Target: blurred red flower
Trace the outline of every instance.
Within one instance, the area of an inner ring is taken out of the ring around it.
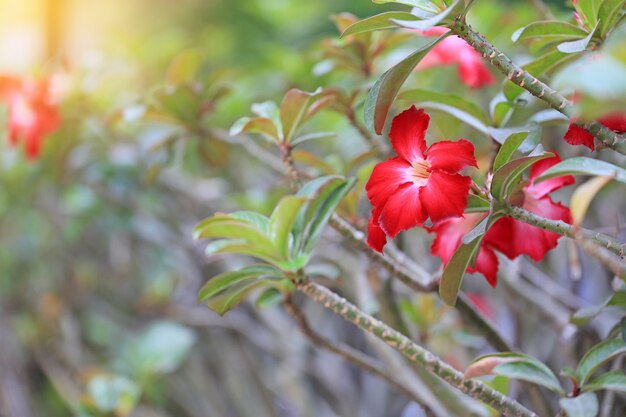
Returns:
[[[0,100],[8,106],[8,135],[10,143],[14,146],[23,140],[25,153],[28,159],[36,159],[40,153],[44,137],[53,132],[58,128],[60,121],[59,111],[50,94],[49,81],[45,79],[39,80],[9,76],[0,76]]]
[[[393,119],[390,134],[391,143],[398,155],[376,165],[366,186],[367,195],[373,207],[368,229],[368,245],[380,253],[386,243],[386,236],[393,238],[401,231],[423,224],[429,216],[433,222],[462,215],[467,203],[471,179],[457,173],[467,166],[477,166],[474,156],[474,147],[472,143],[463,139],[456,142],[442,141],[435,143],[426,151],[425,135],[430,118],[423,110],[412,106]]]
[[[432,67],[458,64],[458,75],[463,83],[472,88],[478,88],[495,83],[495,79],[487,67],[480,54],[462,39],[457,36],[448,36],[436,45],[421,61],[415,69],[420,70],[427,69]],[[441,27],[434,27],[425,31],[415,30],[420,36],[439,36],[448,31],[448,29]]]
[[[569,126],[568,130],[565,135],[564,138],[567,143],[571,145],[585,145],[593,151],[595,149],[594,142],[594,136],[573,122]],[[626,132],[626,113],[620,113],[618,112],[609,114],[599,119],[599,122],[608,128],[618,133],[622,133]]]
[[[484,237],[474,266],[466,268],[468,273],[479,272],[483,274],[491,286],[495,287],[497,282],[498,261],[494,249],[513,259],[525,253],[535,261],[541,260],[549,250],[553,249],[561,235],[547,231],[509,217],[504,217],[497,221],[488,231]],[[528,184],[511,197],[511,203],[533,213],[552,220],[561,220],[567,223],[572,223],[570,209],[554,201],[549,197],[550,193],[574,182],[573,176],[561,176],[537,183],[533,182],[540,174],[550,167],[560,162],[560,156],[556,156],[539,161],[532,165]],[[432,254],[440,257],[445,267],[461,243],[462,238],[482,220],[488,213],[471,213],[458,218],[447,219],[437,223],[427,230],[435,233],[436,237],[431,247]]]

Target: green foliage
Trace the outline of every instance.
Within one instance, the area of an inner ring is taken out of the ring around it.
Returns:
[[[619,182],[626,183],[626,170],[604,161],[585,157],[575,157],[563,161],[543,172],[541,176],[535,180],[538,182],[559,176],[568,175],[577,175],[604,176],[611,177]]]
[[[599,406],[597,396],[593,393],[584,393],[584,394],[571,398],[563,398],[559,400],[559,404],[568,417],[595,417],[599,411]]]
[[[544,152],[543,148],[539,145],[529,156],[518,158],[508,162],[495,171],[492,181],[491,188],[491,193],[494,198],[502,202],[506,201],[511,195],[515,188],[519,184],[522,174],[537,161],[553,156],[551,152]]]
[[[370,131],[381,134],[383,128],[390,108],[400,88],[404,83],[415,67],[432,48],[440,41],[448,35],[447,33],[415,51],[411,54],[380,76],[368,94],[364,105],[365,121]]]

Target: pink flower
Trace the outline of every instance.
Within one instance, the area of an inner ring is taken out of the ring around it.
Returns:
[[[466,268],[468,273],[481,272],[494,288],[497,283],[498,260],[494,251],[499,251],[512,260],[523,254],[530,256],[536,262],[541,260],[549,250],[553,249],[561,235],[547,231],[509,217],[500,218],[489,230],[484,237],[474,266]],[[572,223],[570,209],[556,202],[549,197],[550,193],[574,182],[574,178],[570,176],[557,177],[534,184],[535,179],[548,168],[560,162],[560,156],[556,156],[536,162],[531,168],[529,183],[511,198],[513,204],[540,216],[553,220],[561,220],[567,223]],[[461,244],[462,238],[482,220],[486,217],[487,213],[471,213],[458,218],[447,219],[436,224],[427,230],[436,234],[431,250],[432,254],[440,257],[446,266],[452,256]]]
[[[463,139],[456,142],[442,141],[433,144],[427,151],[425,137],[430,118],[423,110],[412,106],[393,119],[390,134],[391,143],[398,155],[376,165],[366,186],[367,195],[373,207],[368,229],[368,245],[381,253],[388,236],[393,238],[401,231],[423,224],[429,217],[434,222],[461,215],[466,206],[471,179],[457,173],[467,166],[477,166],[474,156],[474,147],[472,143]]]
[[[434,67],[458,64],[458,73],[459,77],[463,83],[472,88],[479,88],[483,86],[493,84],[495,79],[482,59],[481,55],[462,39],[457,36],[448,36],[436,45],[422,60],[416,67],[417,70],[422,70]],[[439,36],[448,31],[448,29],[441,27],[434,27],[425,31],[415,31],[422,36]]]
[[[14,146],[23,139],[26,158],[35,159],[39,155],[44,137],[57,129],[60,122],[59,112],[51,97],[47,80],[22,79],[10,76],[0,76],[0,98],[8,107],[8,133],[10,144]]]
[[[594,142],[594,136],[581,127],[572,122],[569,126],[568,130],[565,135],[564,138],[567,143],[571,145],[585,145],[593,151],[595,149]],[[598,121],[609,129],[618,133],[622,133],[626,132],[626,113],[615,112],[607,115],[599,119]]]

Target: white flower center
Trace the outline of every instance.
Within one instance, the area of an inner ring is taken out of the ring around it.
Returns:
[[[422,159],[415,162],[412,165],[408,170],[409,175],[414,184],[418,186],[422,186],[425,185],[430,175],[431,169],[430,165],[427,161]]]

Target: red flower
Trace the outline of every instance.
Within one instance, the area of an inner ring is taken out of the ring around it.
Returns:
[[[367,195],[373,207],[368,229],[368,245],[381,253],[386,241],[386,236],[393,238],[401,231],[423,224],[429,216],[434,223],[448,217],[461,216],[467,204],[471,179],[457,173],[467,166],[477,166],[474,156],[474,147],[472,143],[463,139],[456,142],[442,141],[435,143],[426,151],[425,135],[430,118],[423,110],[412,106],[393,119],[390,134],[391,144],[399,155],[376,165],[366,186]]]
[[[483,86],[493,84],[495,79],[483,61],[481,55],[462,39],[457,36],[448,36],[436,45],[422,60],[415,69],[420,70],[438,66],[444,66],[458,64],[458,73],[459,77],[463,83],[472,88],[479,88]],[[434,27],[426,31],[415,31],[422,36],[439,36],[448,31],[448,29],[441,27]]]
[[[595,149],[594,142],[594,136],[579,126],[572,122],[569,126],[569,128],[564,137],[566,142],[571,145],[585,145],[593,151]],[[612,113],[599,119],[599,122],[608,128],[618,133],[622,133],[626,132],[626,113]]]
[[[24,140],[24,147],[27,158],[34,159],[39,155],[43,140],[46,135],[56,130],[60,122],[60,115],[57,107],[53,102],[49,89],[49,84],[47,80],[20,79],[15,77],[5,76],[0,76],[0,98],[8,107],[8,134],[11,145],[17,145],[20,140]]]
[[[526,254],[536,261],[542,260],[546,253],[557,245],[560,235],[553,232],[547,231],[509,217],[504,217],[497,221],[487,232],[481,244],[476,262],[473,267],[468,267],[467,272],[481,272],[490,284],[495,287],[497,280],[498,260],[493,250],[498,250],[511,259]],[[535,184],[534,181],[543,171],[560,162],[560,156],[556,156],[539,161],[532,166],[528,184],[512,197],[512,203],[529,211],[552,220],[561,220],[567,223],[572,223],[571,214],[569,208],[555,202],[549,197],[550,193],[574,182],[574,178],[570,176],[557,177]],[[431,247],[431,252],[435,255],[441,257],[445,266],[461,244],[462,238],[488,214],[484,213],[471,213],[459,218],[448,219],[435,224],[429,231],[436,233],[436,237]]]

